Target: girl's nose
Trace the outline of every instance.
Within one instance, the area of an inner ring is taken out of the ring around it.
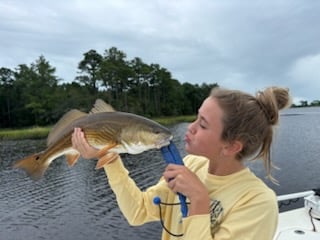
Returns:
[[[188,127],[188,131],[192,134],[194,134],[196,130],[195,129],[195,122],[191,122],[193,123],[190,123]]]

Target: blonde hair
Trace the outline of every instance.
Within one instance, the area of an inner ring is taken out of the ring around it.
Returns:
[[[288,89],[277,87],[270,87],[262,91],[257,92],[255,96],[239,91],[220,88],[214,88],[212,91],[210,96],[216,99],[224,114],[222,121],[224,126],[221,137],[222,140],[231,142],[237,140],[243,144],[243,149],[236,155],[237,159],[242,160],[246,158],[252,158],[250,160],[263,159],[268,178],[275,182],[271,175],[272,162],[270,157],[271,145],[273,137],[273,127],[279,122],[279,110],[283,109],[291,103]]]

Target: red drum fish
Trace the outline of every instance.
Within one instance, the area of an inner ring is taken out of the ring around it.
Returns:
[[[90,113],[85,113],[78,110],[71,110],[62,117],[52,129],[49,134],[47,140],[47,147],[45,150],[27,157],[16,162],[14,166],[22,169],[26,171],[28,175],[34,179],[39,179],[44,174],[51,162],[61,156],[65,155],[69,166],[73,166],[78,161],[80,154],[77,150],[73,148],[71,139],[74,128],[81,128],[84,133],[88,143],[99,150],[99,156],[106,155],[98,161],[96,168],[100,168],[109,161],[113,159],[120,153],[138,154],[148,150],[156,148],[159,149],[164,146],[169,145],[172,135],[170,131],[165,127],[154,121],[144,117],[130,113],[124,112],[117,112],[109,105],[102,100],[98,99]]]

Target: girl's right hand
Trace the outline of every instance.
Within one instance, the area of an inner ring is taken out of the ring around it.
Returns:
[[[78,151],[80,153],[83,158],[88,159],[93,158],[97,158],[99,150],[95,148],[90,145],[89,144],[86,139],[84,133],[81,128],[75,128],[71,138],[72,143],[72,147]]]

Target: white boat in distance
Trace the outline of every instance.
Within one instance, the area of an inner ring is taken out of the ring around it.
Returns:
[[[314,189],[316,190],[295,193],[277,196],[279,203],[287,201],[291,201],[297,199],[304,198],[304,207],[299,208],[279,213],[279,219],[277,231],[274,240],[320,240],[320,189]]]

